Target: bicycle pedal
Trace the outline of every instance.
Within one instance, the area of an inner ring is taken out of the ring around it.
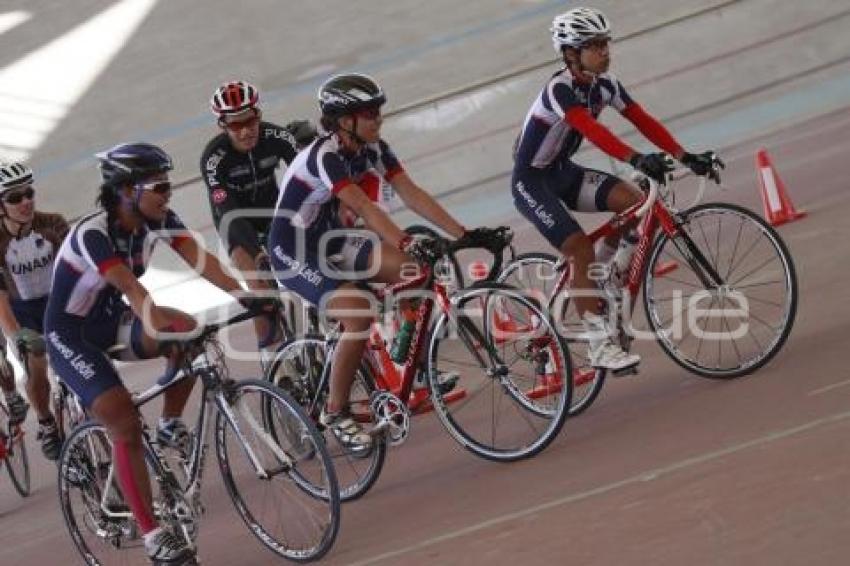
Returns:
[[[635,365],[630,367],[617,370],[612,370],[612,375],[615,377],[627,377],[639,374],[639,365]]]

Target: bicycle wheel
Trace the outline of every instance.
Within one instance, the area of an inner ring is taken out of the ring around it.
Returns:
[[[448,314],[442,313],[434,326],[428,354],[429,366],[428,380],[435,411],[452,437],[467,449],[486,459],[508,462],[531,457],[543,450],[559,432],[568,414],[572,389],[570,380],[552,381],[552,372],[569,372],[570,362],[566,347],[559,337],[550,319],[534,302],[517,290],[494,283],[480,283],[460,291],[453,298],[454,309]],[[487,303],[495,302],[518,323],[518,329],[486,333]],[[444,396],[434,375],[453,374],[459,376],[455,390]]]
[[[139,564],[144,554],[144,544],[133,517],[124,501],[116,481],[112,477],[112,445],[103,426],[93,422],[88,422],[74,429],[68,436],[63,446],[59,461],[58,489],[60,506],[68,532],[87,565]]]
[[[723,203],[707,203],[682,212],[679,234],[671,238],[663,234],[654,242],[645,276],[644,304],[649,324],[663,350],[679,365],[698,375],[711,378],[734,378],[752,373],[772,359],[782,347],[792,329],[797,307],[798,289],[794,264],[786,246],[774,229],[753,212],[739,206]],[[669,260],[676,262],[677,270],[661,275],[657,264]]]
[[[301,562],[319,559],[331,548],[338,532],[340,512],[339,490],[332,462],[320,434],[301,408],[281,389],[262,380],[245,380],[235,384],[227,392],[227,407],[220,406],[216,418],[216,451],[225,486],[237,511],[253,534],[274,553],[288,559]],[[287,423],[274,439],[264,421],[264,413],[268,409],[275,415],[274,423]],[[229,421],[226,412],[234,416],[234,422]]]
[[[317,394],[316,389],[327,360],[327,346],[324,336],[311,335],[284,343],[278,350],[264,378],[285,390],[307,411],[313,405],[317,413],[311,416],[323,435],[335,468],[342,501],[351,501],[364,495],[374,484],[382,470],[387,452],[387,444],[383,434],[373,437],[373,447],[366,453],[351,450],[340,443],[337,437],[318,423],[318,412],[323,404],[326,391],[322,392],[318,403],[313,404]],[[374,378],[366,364],[360,363],[351,391],[350,404],[353,419],[367,427],[374,425],[375,419],[370,407],[370,399],[376,388]]]
[[[556,323],[556,327],[569,347],[572,365],[572,398],[569,415],[574,416],[589,408],[601,391],[607,374],[607,370],[594,368],[590,365],[589,348],[588,342],[581,338],[585,330],[578,314],[570,301],[564,300],[560,315],[550,312]],[[504,267],[497,280],[528,293],[542,305],[551,305],[559,304],[553,296],[560,273],[556,269],[557,259],[555,255],[543,252],[532,252],[519,255]]]
[[[0,432],[4,437],[6,448],[5,462],[9,476],[17,492],[23,497],[29,496],[31,490],[30,471],[26,447],[24,440],[24,432],[20,424],[9,428],[9,415],[5,406],[0,402]]]

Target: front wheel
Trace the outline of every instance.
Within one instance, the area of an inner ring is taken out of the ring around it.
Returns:
[[[653,245],[645,275],[644,304],[649,324],[663,350],[677,363],[689,371],[703,377],[728,379],[750,374],[771,360],[781,349],[791,330],[795,317],[799,292],[794,265],[787,247],[775,230],[756,214],[742,207],[726,203],[706,203],[681,213],[679,231],[671,237],[662,233]],[[675,270],[659,269],[660,265],[673,261]]]
[[[550,319],[536,303],[518,290],[494,283],[480,283],[454,294],[451,312],[441,314],[434,327],[429,350],[429,386],[436,413],[452,437],[467,449],[486,459],[507,462],[532,457],[548,446],[561,429],[568,414],[572,390],[571,381],[557,378],[570,372],[569,355]],[[496,307],[522,328],[487,331],[488,316]],[[442,392],[437,376],[457,375],[456,391]]]
[[[219,401],[215,425],[217,457],[226,489],[237,511],[253,534],[270,550],[282,557],[301,562],[317,560],[329,551],[335,540],[340,523],[340,502],[338,485],[332,462],[321,436],[303,410],[281,389],[262,380],[244,380],[229,386]],[[275,417],[269,422],[266,418],[269,412]]]

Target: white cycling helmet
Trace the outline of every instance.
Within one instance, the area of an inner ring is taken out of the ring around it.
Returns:
[[[559,15],[554,18],[550,31],[552,35],[553,45],[557,53],[561,53],[563,47],[581,48],[588,41],[599,38],[611,38],[611,28],[608,20],[603,13],[594,8],[578,7]]]
[[[4,193],[9,190],[30,185],[33,183],[33,173],[30,167],[20,162],[13,162],[9,163],[0,163],[0,194]]]

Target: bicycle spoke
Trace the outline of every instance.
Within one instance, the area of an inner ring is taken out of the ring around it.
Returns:
[[[732,267],[735,263],[735,260],[743,231],[744,224],[742,219],[739,223],[738,232],[736,236],[735,242],[731,256],[729,262],[729,268],[726,273],[724,279],[728,281],[731,274]]]

